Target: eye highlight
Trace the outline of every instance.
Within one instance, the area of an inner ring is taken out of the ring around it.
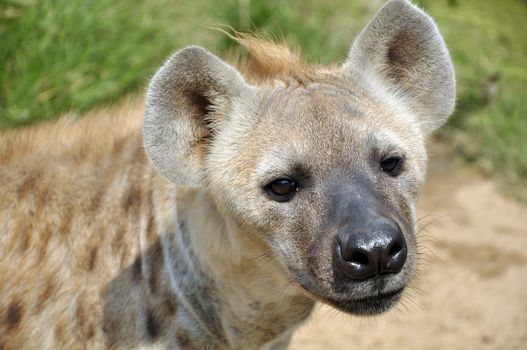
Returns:
[[[272,200],[278,202],[286,202],[292,199],[295,194],[298,190],[298,185],[296,181],[286,178],[281,178],[271,182],[263,188],[265,191]]]
[[[394,156],[392,157],[388,157],[384,159],[380,162],[380,166],[381,170],[391,176],[397,176],[400,174],[402,166],[403,161],[403,157]]]

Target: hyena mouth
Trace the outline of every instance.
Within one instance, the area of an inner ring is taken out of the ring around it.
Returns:
[[[381,313],[389,309],[399,301],[402,295],[404,289],[404,288],[389,292],[377,294],[363,298],[358,299],[342,300],[337,301],[333,300],[329,301],[329,304],[345,312],[360,315],[373,315]]]
[[[393,290],[389,291],[385,291],[386,288],[375,287],[376,291],[372,290],[362,296],[353,298],[349,298],[350,290],[339,295],[331,293],[327,294],[312,280],[308,278],[304,274],[300,274],[301,278],[296,279],[301,288],[305,291],[306,295],[315,300],[329,305],[349,314],[362,315],[374,315],[382,313],[394,306],[400,300],[406,285],[400,286]]]

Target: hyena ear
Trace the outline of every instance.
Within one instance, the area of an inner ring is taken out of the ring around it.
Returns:
[[[443,124],[453,111],[455,103],[455,79],[453,66],[446,46],[433,20],[421,10],[406,0],[392,0],[382,7],[353,43],[344,67],[348,74],[358,76],[374,87],[386,87],[390,93],[406,102],[407,106],[419,117],[423,132],[428,134]]]
[[[230,112],[234,102],[248,88],[242,76],[232,67],[200,47],[190,46],[176,53],[160,68],[151,81],[148,89],[143,134],[145,149],[152,163],[160,173],[173,182],[188,186],[197,186],[201,184],[203,163],[208,147],[216,132]]]

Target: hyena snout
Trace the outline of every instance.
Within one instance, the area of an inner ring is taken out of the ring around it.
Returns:
[[[399,226],[394,220],[381,216],[371,219],[355,221],[352,223],[344,226],[336,233],[334,248],[334,256],[335,262],[339,269],[347,276],[355,280],[364,280],[378,275],[395,274],[401,271],[406,260],[407,254],[407,249],[405,239]]]

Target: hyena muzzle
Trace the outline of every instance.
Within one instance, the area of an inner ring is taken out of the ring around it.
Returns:
[[[390,0],[356,38],[345,62],[339,67],[310,66],[282,47],[249,37],[239,38],[253,56],[253,80],[200,47],[188,47],[174,54],[153,77],[148,90],[143,131],[133,128],[102,157],[88,156],[108,130],[93,131],[93,141],[78,151],[69,163],[60,155],[37,170],[13,155],[20,137],[4,136],[5,149],[0,154],[0,174],[3,178],[0,220],[0,349],[148,348],[263,349],[286,348],[294,328],[308,317],[316,300],[348,313],[366,315],[381,313],[399,301],[417,268],[416,202],[425,177],[426,164],[425,139],[448,118],[454,108],[455,84],[452,64],[446,47],[432,19],[406,0]],[[41,201],[37,195],[46,180],[49,202]],[[51,159],[48,153],[38,158]]]

